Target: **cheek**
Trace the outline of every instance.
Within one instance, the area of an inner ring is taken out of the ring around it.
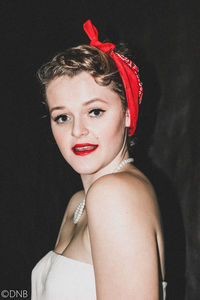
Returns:
[[[66,142],[65,135],[63,131],[63,130],[56,128],[52,126],[51,127],[53,136],[60,150],[62,150],[64,147]]]
[[[59,136],[58,132],[54,127],[54,125],[53,127],[51,123],[51,130],[54,138],[57,144],[58,139],[59,141]]]
[[[118,142],[122,143],[121,142],[123,139],[125,127],[124,120],[125,119],[120,117],[122,116],[115,116],[115,117],[109,120],[109,122],[105,122],[102,126],[102,123],[98,131],[97,136],[103,140],[104,140],[107,142],[111,141],[115,143]],[[119,121],[116,121],[117,120]]]

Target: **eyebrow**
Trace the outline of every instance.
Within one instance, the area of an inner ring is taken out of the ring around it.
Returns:
[[[97,98],[93,98],[95,99],[92,99],[88,101],[83,103],[83,106],[86,106],[94,102],[98,102],[96,101],[102,102],[106,104],[108,103],[102,99]],[[53,107],[50,111],[51,114],[54,110],[61,110],[67,108],[64,106],[55,106],[57,107]]]
[[[92,99],[82,104],[85,106],[86,106],[94,102],[100,101],[99,102],[107,103],[105,100],[97,98],[93,98],[95,99]]]
[[[50,111],[51,114],[54,110],[61,110],[66,108],[63,106],[55,106],[57,107],[53,107]]]

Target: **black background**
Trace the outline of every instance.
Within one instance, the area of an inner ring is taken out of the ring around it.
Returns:
[[[199,35],[199,11],[197,5],[190,1],[109,1],[21,1],[1,0],[0,8],[1,63],[0,67],[1,81],[0,107],[1,115],[1,197],[0,218],[1,242],[0,289],[23,289],[28,291],[30,300],[30,282],[31,270],[39,259],[54,247],[55,242],[63,214],[70,196],[81,187],[79,176],[69,167],[60,154],[50,132],[48,117],[42,103],[42,96],[36,76],[36,70],[54,54],[68,47],[89,42],[82,28],[82,24],[90,17],[100,32],[100,40],[108,38],[114,43],[121,41],[127,42],[132,50],[135,63],[140,67],[141,77],[144,84],[144,95],[140,110],[140,115],[137,132],[137,144],[134,151],[135,163],[150,178],[157,192],[163,220],[166,245],[166,279],[168,283],[168,299],[177,300],[199,300],[200,264],[200,222],[199,217],[200,211],[199,198],[200,194],[199,181],[200,177],[199,144],[199,52],[200,48]]]

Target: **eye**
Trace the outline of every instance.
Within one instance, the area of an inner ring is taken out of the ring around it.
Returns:
[[[69,117],[66,115],[60,115],[55,118],[54,119],[55,122],[59,123],[63,123],[67,121],[68,121]]]
[[[103,114],[104,111],[105,113],[105,110],[101,109],[96,108],[98,109],[93,109],[88,113],[93,117],[98,117]]]

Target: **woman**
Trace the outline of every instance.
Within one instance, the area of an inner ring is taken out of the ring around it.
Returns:
[[[98,41],[98,32],[89,19],[83,26],[91,41],[90,46],[84,45],[72,48],[58,55],[40,69],[39,74],[40,79],[45,89],[46,99],[50,114],[52,131],[57,144],[64,158],[81,177],[84,190],[77,193],[71,198],[65,212],[54,250],[49,252],[36,266],[32,273],[32,300],[80,299],[117,300],[143,299],[147,300],[165,299],[165,287],[164,246],[159,211],[154,190],[148,179],[131,163],[134,159],[129,158],[127,144],[128,136],[132,136],[135,130],[138,116],[138,104],[141,100],[142,94],[142,86],[139,79],[137,67],[125,57],[117,52],[114,45],[110,43],[102,43]]]

